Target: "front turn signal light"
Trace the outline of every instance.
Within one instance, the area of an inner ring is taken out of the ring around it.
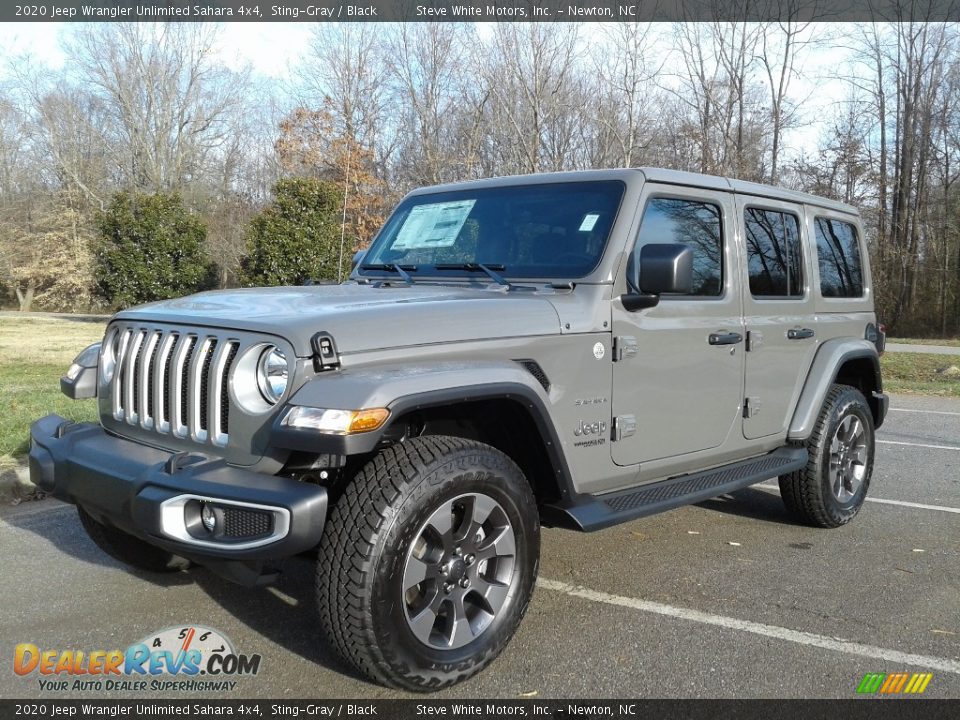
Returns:
[[[344,435],[368,432],[378,429],[383,425],[391,413],[386,408],[377,408],[358,410],[350,410],[328,409],[296,406],[289,411],[282,421],[282,425],[295,428],[311,430],[328,434]]]

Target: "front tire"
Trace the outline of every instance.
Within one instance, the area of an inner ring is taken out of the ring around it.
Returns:
[[[531,599],[539,561],[539,519],[534,496],[520,469],[504,454],[482,443],[447,436],[418,437],[383,450],[357,474],[333,509],[325,528],[318,561],[317,588],[321,626],[332,643],[359,671],[381,684],[418,692],[433,691],[467,679],[491,663],[510,641]]]
[[[79,506],[77,508],[81,523],[89,536],[98,547],[114,559],[140,570],[152,573],[169,573],[187,569],[191,566],[189,561],[179,556],[149,544],[125,532],[99,522]]]
[[[814,429],[806,444],[810,458],[805,468],[780,477],[779,482],[783,500],[791,514],[804,523],[823,528],[834,528],[848,523],[859,511],[867,494],[872,474],[875,446],[873,416],[862,393],[854,387],[834,383],[826,397]]]

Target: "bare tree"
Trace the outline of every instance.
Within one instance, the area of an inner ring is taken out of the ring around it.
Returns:
[[[215,44],[219,29],[213,25],[168,23],[144,24],[87,24],[78,29],[66,50],[85,88],[89,88],[103,103],[110,122],[106,128],[113,163],[123,171],[123,183],[140,190],[163,191],[180,188],[207,174],[220,160],[217,153],[229,137],[231,115],[241,111],[247,75],[229,71],[215,61]]]
[[[812,21],[797,21],[796,17],[812,9],[804,3],[795,3],[791,1],[780,7],[787,18],[776,23],[761,26],[759,43],[760,47],[759,57],[768,83],[770,98],[769,114],[771,122],[770,133],[770,161],[768,179],[770,183],[777,184],[779,180],[781,148],[784,131],[792,127],[797,119],[798,104],[791,101],[790,84],[797,74],[797,59],[809,45],[814,42],[815,34],[811,32]],[[813,7],[814,15],[817,8]]]
[[[328,105],[332,109],[338,132],[365,147],[373,148],[379,165],[385,168],[394,149],[394,140],[385,119],[389,100],[389,64],[384,34],[378,23],[319,23],[313,31],[309,50],[298,72],[304,90],[301,102],[305,107],[318,108]]]
[[[869,149],[869,108],[856,92],[852,92],[840,105],[840,109],[832,121],[832,126],[824,132],[817,155],[812,158],[801,156],[794,161],[791,168],[795,184],[805,191],[863,207],[866,219],[875,224],[871,207],[875,201],[874,173],[871,168]]]
[[[534,172],[563,169],[566,161],[564,154],[573,141],[573,128],[565,121],[574,110],[585,102],[576,79],[579,57],[578,26],[573,24],[547,23],[500,23],[494,26],[489,46],[477,60],[477,70],[489,89],[491,98],[489,119],[493,145],[506,171],[519,172]]]
[[[401,23],[390,41],[390,69],[396,85],[393,104],[401,113],[398,145],[402,156],[403,180],[413,185],[441,182],[454,179],[462,164],[461,157],[465,144],[469,152],[471,134],[461,136],[459,119],[466,112],[461,98],[467,94],[465,86],[469,81],[464,72],[467,64],[466,49],[476,40],[474,28],[462,23]]]
[[[763,125],[759,118],[758,88],[753,78],[753,67],[759,36],[758,27],[744,22],[732,23],[723,22],[701,23],[675,23],[675,42],[681,65],[676,75],[678,87],[670,89],[695,120],[699,133],[695,139],[700,153],[699,172],[725,174],[748,179],[759,179],[764,139]]]
[[[603,34],[606,42],[598,46],[593,55],[593,62],[602,87],[599,93],[602,105],[597,114],[597,127],[595,131],[599,138],[601,148],[598,159],[600,164],[630,167],[635,164],[660,120],[652,110],[657,106],[656,97],[658,89],[653,81],[664,66],[662,62],[652,63],[653,47],[652,27],[650,23],[623,22],[604,27]]]
[[[878,155],[880,215],[881,269],[888,283],[883,310],[892,327],[897,327],[910,312],[915,290],[915,280],[925,238],[924,216],[929,190],[932,150],[931,141],[940,109],[945,101],[946,75],[951,58],[956,62],[957,44],[957,28],[934,23],[906,21],[886,26],[873,26],[862,38],[866,56],[874,62],[873,95],[880,129]],[[894,98],[888,97],[886,88],[894,88]]]
[[[0,96],[0,203],[10,199],[16,191],[20,181],[20,177],[22,150],[24,139],[23,119],[16,105],[6,94]]]

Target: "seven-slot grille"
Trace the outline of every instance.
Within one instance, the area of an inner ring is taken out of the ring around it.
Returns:
[[[210,442],[219,446],[226,446],[229,438],[229,413],[228,376],[239,347],[238,341],[200,333],[163,330],[155,328],[120,327],[117,345],[116,368],[110,381],[112,412],[115,419],[150,430],[203,443]]]

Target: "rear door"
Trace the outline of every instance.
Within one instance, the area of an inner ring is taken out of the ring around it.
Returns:
[[[753,439],[784,433],[817,347],[811,267],[802,206],[748,196],[738,196],[737,204],[744,247],[744,260],[742,290],[747,345],[743,432],[744,438]]]
[[[611,444],[614,463],[624,466],[687,454],[720,446],[731,432],[737,432],[743,383],[743,334],[737,251],[733,240],[736,220],[734,197],[731,193],[648,183],[641,198],[642,220],[631,258],[639,258],[640,248],[646,243],[684,243],[694,252],[694,289],[690,295],[663,296],[656,307],[635,312],[626,311],[618,299],[613,302],[612,317],[616,360],[613,366],[613,415],[621,426],[635,420],[635,431]]]

